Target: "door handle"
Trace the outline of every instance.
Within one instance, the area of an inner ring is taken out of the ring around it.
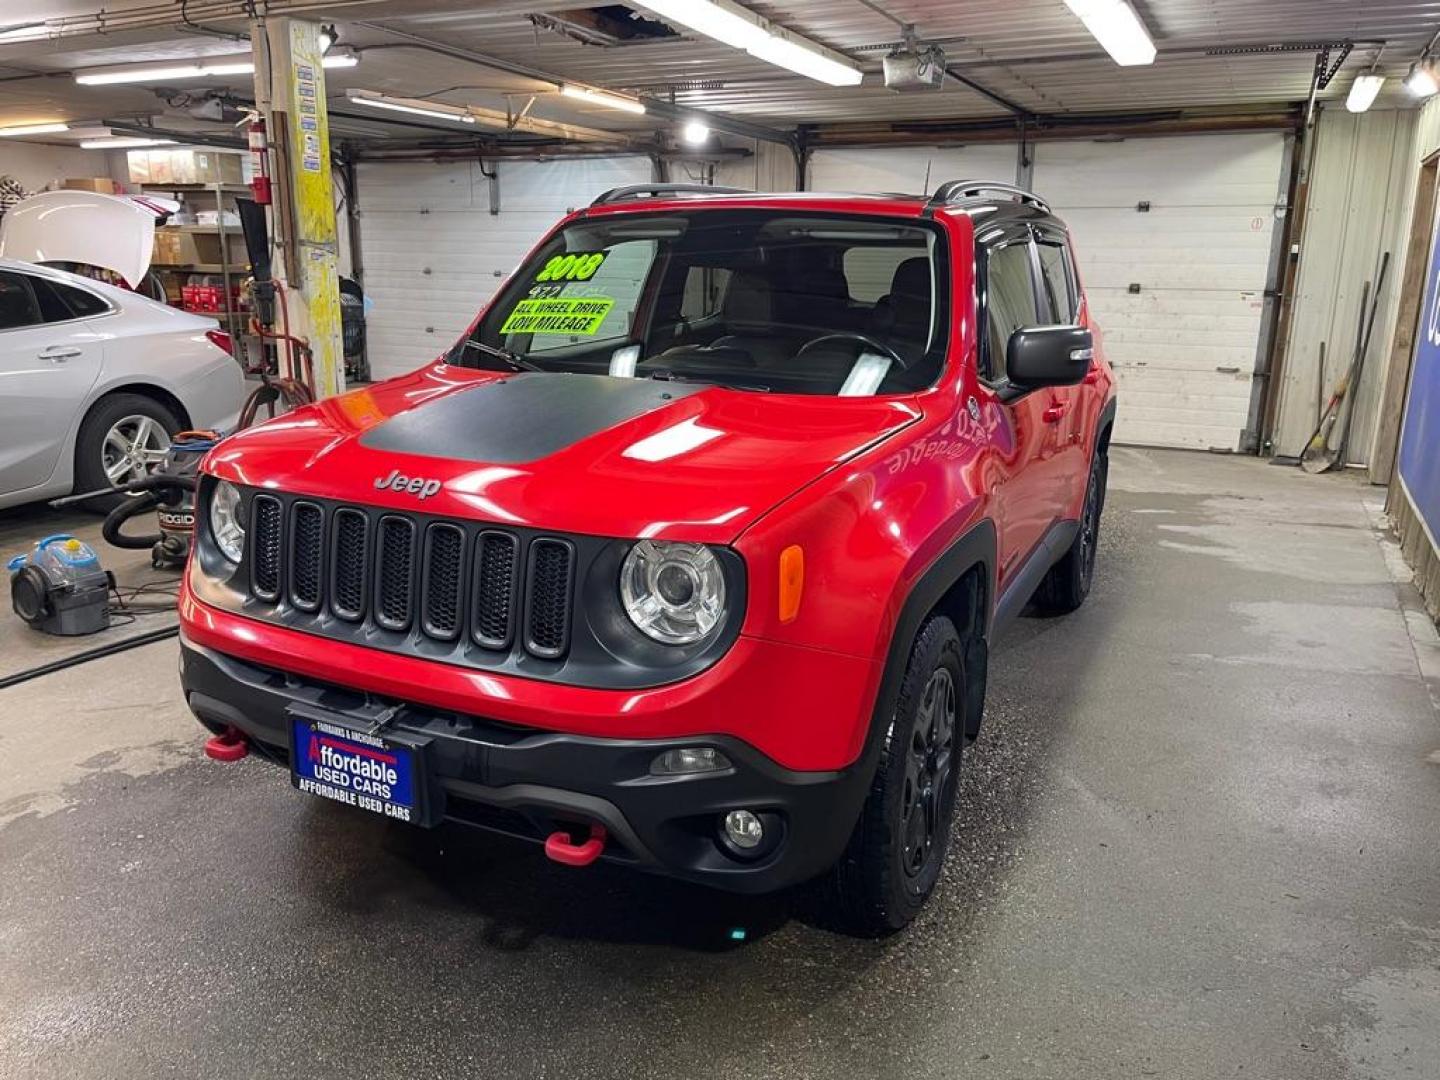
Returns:
[[[53,346],[43,350],[38,354],[38,358],[50,360],[54,363],[62,363],[70,358],[81,355],[81,349],[67,346]]]
[[[1056,423],[1062,418],[1067,408],[1067,402],[1055,400],[1051,402],[1049,406],[1042,412],[1042,418],[1045,423]]]

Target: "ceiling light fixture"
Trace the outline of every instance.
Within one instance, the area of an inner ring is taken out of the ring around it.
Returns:
[[[1440,82],[1437,78],[1435,72],[1428,59],[1423,59],[1412,64],[1404,81],[1405,87],[1413,96],[1423,98],[1435,95],[1440,89]]]
[[[88,140],[84,140],[79,143],[80,149],[95,150],[126,149],[165,145],[174,145],[177,140],[170,139],[135,137],[110,137]]]
[[[575,99],[633,114],[642,115],[647,111],[644,104],[637,99],[604,91],[571,84],[561,84],[561,95]]]
[[[1372,72],[1356,76],[1346,100],[1346,109],[1353,113],[1364,113],[1371,107],[1385,81],[1385,77]]]
[[[1066,5],[1084,24],[1086,28],[1119,66],[1133,66],[1153,64],[1156,54],[1156,48],[1145,26],[1127,0],[1065,0]]]
[[[705,124],[697,120],[689,120],[682,126],[681,137],[686,144],[693,145],[702,145],[710,138],[710,128]]]
[[[475,118],[463,107],[428,102],[411,99],[399,99],[363,90],[349,90],[346,94],[346,99],[355,104],[430,118],[469,124],[475,124]]]
[[[43,123],[5,127],[0,127],[0,137],[18,137],[34,135],[51,134],[69,131],[69,124],[62,122]]]
[[[82,85],[107,85],[254,74],[253,60],[248,53],[243,53],[202,59],[192,63],[176,64],[141,64],[82,70],[75,73],[75,83]],[[337,50],[323,56],[322,66],[327,69],[355,67],[360,57],[352,50]]]
[[[640,0],[640,5],[664,19],[748,53],[762,60],[833,86],[857,86],[864,79],[862,70],[843,55],[776,25],[731,0]]]

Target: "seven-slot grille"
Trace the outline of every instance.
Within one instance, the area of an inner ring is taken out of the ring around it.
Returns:
[[[250,593],[261,602],[278,605],[285,599],[295,610],[313,615],[323,610],[348,623],[369,622],[393,633],[412,631],[441,642],[455,641],[467,633],[474,644],[486,650],[507,651],[519,640],[527,652],[544,659],[560,659],[568,653],[575,581],[576,552],[569,540],[537,536],[526,545],[516,533],[488,527],[468,530],[459,523],[421,520],[407,515],[341,506],[326,510],[315,502],[300,499],[287,504],[270,494],[258,493],[251,500]]]

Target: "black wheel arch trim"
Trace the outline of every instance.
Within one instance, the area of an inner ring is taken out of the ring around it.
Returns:
[[[1095,427],[1093,452],[1098,453],[1101,437],[1107,428],[1112,428],[1116,417],[1118,404],[1118,397],[1112,396],[1103,408]]]
[[[978,648],[966,648],[966,660],[984,661],[993,616],[998,542],[994,522],[987,518],[975,524],[931,562],[914,583],[905,599],[893,630],[860,761],[861,769],[867,777],[872,776],[878,760],[884,737],[895,709],[909,656],[924,620],[954,584],[977,565],[981,567],[987,593],[981,611],[983,625]],[[969,715],[973,696],[969,691],[972,673],[967,671],[967,704],[966,733],[972,737],[979,717]],[[982,673],[974,679],[983,691]]]

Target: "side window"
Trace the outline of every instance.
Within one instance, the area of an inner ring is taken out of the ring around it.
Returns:
[[[992,249],[987,257],[985,306],[987,355],[982,358],[982,376],[993,381],[1003,377],[1007,342],[1013,332],[1024,327],[1034,326],[1042,321],[1037,313],[1029,242],[1022,241]]]
[[[731,271],[725,267],[690,266],[686,274],[681,301],[680,317],[687,322],[694,322],[716,315],[723,310],[725,296],[731,277]]]
[[[47,323],[66,321],[76,317],[62,298],[57,288],[50,282],[43,278],[35,277],[30,280],[41,314],[43,321]]]
[[[605,342],[629,337],[635,313],[644,284],[655,258],[657,243],[653,240],[634,240],[617,243],[608,248],[604,262],[589,280],[566,283],[562,295],[565,300],[594,299],[610,301],[612,305],[593,333],[583,335],[535,333],[532,337],[526,352],[540,352],[578,345],[599,345]]]
[[[1041,242],[1038,247],[1045,291],[1057,324],[1070,324],[1074,322],[1078,307],[1076,300],[1073,274],[1067,249],[1061,244]]]
[[[0,272],[0,330],[14,329],[38,324],[44,321],[34,293],[26,275],[4,272]]]
[[[107,302],[95,294],[83,289],[57,283],[51,283],[51,287],[56,291],[76,318],[84,318],[108,313],[111,309]]]

